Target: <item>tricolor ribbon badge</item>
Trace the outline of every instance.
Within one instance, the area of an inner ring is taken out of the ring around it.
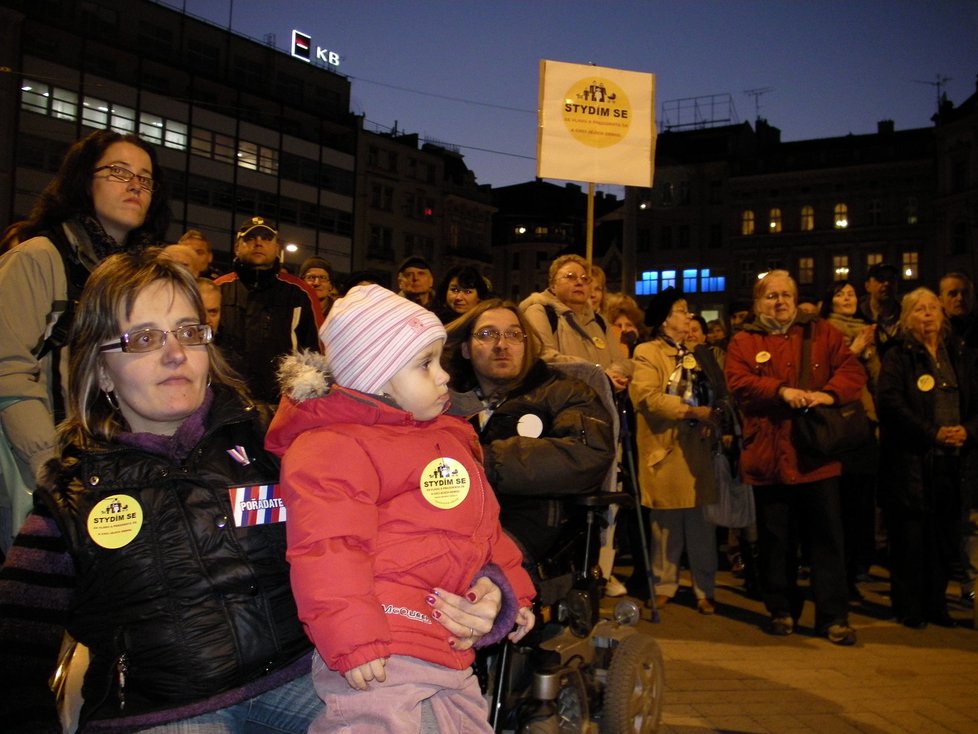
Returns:
[[[253,462],[248,455],[246,450],[242,445],[237,445],[233,448],[226,451],[236,461],[243,466],[247,466]]]

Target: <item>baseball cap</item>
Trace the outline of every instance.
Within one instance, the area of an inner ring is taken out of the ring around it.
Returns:
[[[254,216],[244,221],[238,229],[237,234],[237,238],[244,238],[251,232],[256,229],[264,229],[269,231],[273,236],[277,237],[278,233],[271,222],[260,216]]]

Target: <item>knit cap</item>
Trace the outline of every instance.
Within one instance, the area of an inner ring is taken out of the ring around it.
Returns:
[[[420,351],[434,342],[446,340],[446,331],[435,314],[379,285],[370,284],[352,287],[347,295],[336,301],[320,331],[330,369],[337,385],[368,393],[379,393],[382,387]]]

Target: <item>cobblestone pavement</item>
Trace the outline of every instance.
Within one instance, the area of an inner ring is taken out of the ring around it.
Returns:
[[[864,600],[851,606],[851,624],[858,630],[859,642],[845,649],[813,636],[813,609],[809,602],[793,637],[772,638],[760,629],[767,617],[762,604],[746,595],[741,581],[728,572],[718,573],[717,614],[707,617],[696,612],[692,590],[686,585],[660,613],[660,623],[642,622],[642,629],[656,637],[664,656],[666,687],[660,732],[664,734],[741,733],[771,733],[868,734],[953,732],[978,734],[978,638],[970,607],[951,601],[951,613],[962,625],[952,629],[929,626],[923,630],[910,630],[889,618],[888,585],[884,571],[875,567],[871,580],[860,585]],[[953,583],[948,596],[954,600],[959,590]]]

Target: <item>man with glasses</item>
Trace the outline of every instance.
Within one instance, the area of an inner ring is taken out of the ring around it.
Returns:
[[[279,358],[297,348],[320,350],[318,331],[323,320],[316,295],[306,282],[281,270],[278,233],[268,220],[256,215],[244,221],[237,233],[234,250],[233,271],[214,282],[221,288],[221,336],[223,352],[246,379],[256,398],[276,405],[280,396],[275,374]]]
[[[327,316],[335,298],[335,294],[333,282],[333,269],[329,262],[323,258],[314,256],[305,260],[300,268],[299,275],[312,289],[318,297],[323,318]]]

